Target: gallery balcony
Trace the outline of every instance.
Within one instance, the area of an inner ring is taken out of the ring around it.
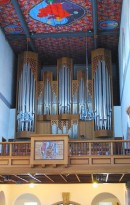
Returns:
[[[84,170],[86,168],[88,173],[96,167],[102,169],[106,169],[107,172],[109,168],[112,170],[118,168],[122,169],[122,168],[126,170],[130,168],[130,141],[128,140],[72,140],[68,140],[68,137],[66,136],[65,144],[63,144],[63,159],[56,160],[54,159],[35,159],[35,155],[37,151],[35,148],[35,144],[30,141],[26,141],[22,142],[18,141],[8,142],[0,142],[0,170],[6,167],[15,168],[21,167],[25,167],[29,169],[39,169],[44,168],[45,172],[50,169],[58,170],[62,169],[67,170],[75,169],[75,172],[79,172]],[[49,141],[55,138],[47,138]],[[57,139],[62,141],[62,137]],[[7,169],[9,173],[11,169]],[[66,156],[66,161],[63,160]],[[78,167],[78,170],[75,168]],[[63,138],[64,140],[64,135]],[[42,138],[41,139],[42,142]]]

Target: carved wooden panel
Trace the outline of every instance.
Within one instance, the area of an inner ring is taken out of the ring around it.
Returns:
[[[78,91],[78,89],[79,85],[78,80],[72,80],[72,96],[74,96]]]
[[[50,121],[37,121],[36,126],[36,133],[39,134],[50,134],[51,132],[51,125]]]
[[[92,75],[93,77],[96,70],[98,64],[98,60],[99,61],[105,60],[107,67],[108,70],[111,75],[112,66],[111,68],[111,53],[110,51],[103,48],[98,48],[100,49],[97,49],[93,51],[92,52],[92,56],[91,60],[92,64]]]
[[[51,85],[52,87],[52,91],[56,96],[57,98],[58,96],[58,82],[56,81],[52,81]]]
[[[40,94],[43,93],[44,89],[44,81],[38,81],[37,88],[37,96],[38,98]]]
[[[79,124],[79,137],[87,139],[93,139],[94,132],[93,125],[93,121],[80,121]]]

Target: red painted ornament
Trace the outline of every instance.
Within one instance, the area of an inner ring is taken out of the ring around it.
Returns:
[[[71,15],[65,10],[63,8],[61,3],[53,3],[55,4],[50,4],[48,5],[44,8],[39,9],[38,17],[45,17],[49,15],[51,16],[47,19],[54,17],[53,18],[55,19],[60,18],[58,19],[62,19]]]
[[[6,4],[10,2],[10,0],[0,0],[0,5],[2,5]]]

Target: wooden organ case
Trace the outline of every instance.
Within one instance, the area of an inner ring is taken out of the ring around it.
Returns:
[[[19,56],[17,86],[17,129],[16,138],[29,138],[31,133],[40,134],[68,134],[70,139],[93,139],[96,137],[112,137],[113,133],[112,118],[112,85],[112,76],[111,57],[110,52],[103,49],[98,49],[92,52],[92,79],[88,79],[86,69],[78,69],[76,79],[73,79],[74,66],[72,58],[63,57],[57,60],[56,80],[53,80],[53,72],[47,71],[43,72],[43,80],[38,81],[38,54],[31,52],[25,52]],[[94,118],[91,120],[87,120],[84,114],[88,107],[94,114]]]

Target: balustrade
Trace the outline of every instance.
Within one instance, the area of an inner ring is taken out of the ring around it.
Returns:
[[[68,145],[69,151],[69,157],[74,156],[89,156],[94,155],[98,156],[121,155],[130,155],[130,141],[126,140],[113,140],[99,141],[86,140],[88,141],[82,140],[70,140]],[[30,156],[31,154],[31,142],[1,142],[0,145],[0,156]]]
[[[2,142],[4,143],[0,143],[0,156],[30,156],[30,148],[31,146],[30,142]]]
[[[102,141],[71,141],[73,140],[69,141],[69,156],[75,156],[96,155],[106,155],[104,156],[113,155],[130,155],[130,141],[118,140],[114,140],[108,141],[110,140]]]

